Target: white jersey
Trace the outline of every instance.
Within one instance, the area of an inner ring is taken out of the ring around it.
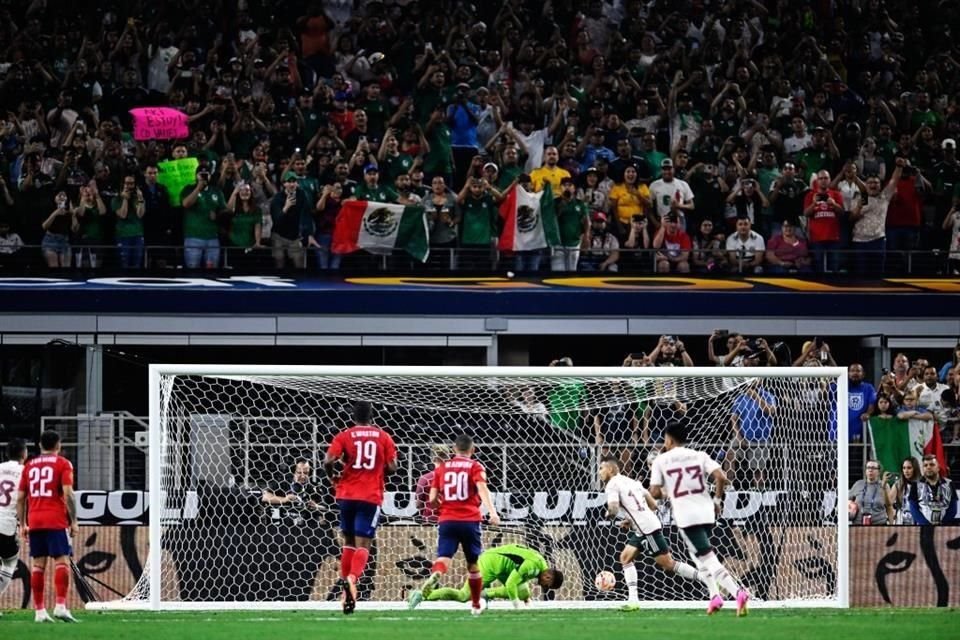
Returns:
[[[607,482],[605,490],[607,504],[616,503],[620,509],[626,512],[627,517],[631,520],[635,528],[645,535],[648,535],[663,528],[661,522],[657,515],[649,509],[646,500],[648,492],[640,482],[619,473]]]
[[[12,536],[16,534],[17,526],[16,508],[17,498],[23,466],[19,461],[11,461],[0,463],[0,535]]]
[[[712,524],[716,521],[714,506],[708,486],[709,476],[721,466],[705,453],[682,447],[676,447],[659,455],[654,461],[651,472],[650,485],[659,485],[666,496],[670,499],[675,523],[681,528],[705,524]]]

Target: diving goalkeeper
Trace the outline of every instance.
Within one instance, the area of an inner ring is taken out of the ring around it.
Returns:
[[[543,590],[559,588],[563,582],[563,573],[558,569],[549,567],[544,557],[533,549],[518,544],[509,544],[486,550],[479,556],[478,563],[484,589],[483,597],[487,599],[510,599],[516,608],[521,602],[530,600],[531,595],[529,581],[536,579]],[[424,600],[431,601],[455,601],[465,603],[470,601],[469,583],[465,583],[462,588],[458,589],[448,587],[432,588],[425,586],[422,592],[418,590],[412,593],[409,602],[412,609]]]

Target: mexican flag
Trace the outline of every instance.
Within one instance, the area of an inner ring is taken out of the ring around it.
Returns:
[[[429,230],[424,208],[420,206],[409,206],[357,200],[344,202],[337,217],[332,242],[332,252],[339,254],[350,253],[362,249],[372,253],[389,253],[395,249],[405,250],[412,256],[422,262],[426,260],[429,254]]]
[[[559,230],[554,207],[554,198],[550,183],[545,183],[544,189],[537,193],[529,193],[518,185],[511,188],[500,207],[500,215],[504,223],[503,230],[499,238],[498,249],[506,251],[516,251],[540,249],[550,246],[556,246],[560,244]]]
[[[936,456],[942,473],[947,472],[947,465],[939,428],[935,421],[913,419],[903,420],[897,418],[883,419],[872,417],[869,424],[874,458],[882,464],[884,470],[899,474],[902,462],[905,458],[914,457],[919,462],[924,454],[932,454]]]

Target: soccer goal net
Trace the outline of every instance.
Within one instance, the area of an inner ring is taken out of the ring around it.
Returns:
[[[710,369],[696,368],[488,368],[221,366],[152,366],[151,371],[149,560],[134,590],[116,606],[164,608],[293,608],[338,606],[339,515],[321,465],[331,438],[349,424],[354,401],[372,402],[375,423],[390,431],[398,446],[400,470],[387,478],[379,530],[358,592],[362,607],[401,607],[408,592],[427,579],[436,546],[435,516],[425,503],[425,478],[459,433],[472,434],[503,522],[484,528],[484,548],[517,542],[536,549],[567,575],[562,589],[544,594],[533,587],[534,606],[612,606],[627,597],[618,558],[628,533],[608,519],[597,467],[602,455],[616,456],[624,473],[646,483],[667,423],[678,420],[689,427],[692,445],[720,461],[732,481],[712,541],[723,563],[753,592],[754,602],[788,606],[846,606],[846,517],[837,518],[838,493],[846,483],[846,381],[843,369],[809,368]],[[701,584],[663,574],[645,554],[638,561],[640,599],[653,606],[703,606],[707,594]],[[674,524],[668,502],[658,512],[676,559],[690,555]],[[614,590],[598,592],[594,577],[605,569],[618,577]],[[465,578],[460,560],[444,580],[458,588]]]

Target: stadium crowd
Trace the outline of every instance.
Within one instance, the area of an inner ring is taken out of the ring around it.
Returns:
[[[942,363],[897,352],[875,384],[870,382],[861,362],[848,362],[848,430],[850,473],[854,478],[878,463],[870,456],[888,450],[883,456],[888,464],[903,451],[890,446],[889,435],[907,434],[909,422],[932,437],[937,432],[929,447],[938,452],[942,475],[960,480],[960,386],[960,343],[949,361]],[[835,403],[836,385],[812,377],[807,386],[784,388],[781,382],[769,384],[757,379],[730,407],[726,434],[712,432],[705,437],[719,443],[734,439],[722,454],[718,452],[731,476],[737,464],[745,465],[739,480],[758,486],[765,486],[770,446],[783,448],[795,434],[814,427],[805,421],[830,422],[830,438],[837,439],[835,415],[823,416],[824,407]],[[716,330],[706,339],[706,361],[702,361],[700,345],[693,345],[696,356],[680,336],[661,336],[650,350],[626,354],[622,367],[685,367],[696,366],[743,367],[783,366],[808,367],[838,366],[828,341],[815,337],[805,341],[796,353],[783,341],[768,343],[763,337],[749,337],[730,330]],[[680,402],[664,389],[656,392],[661,397],[638,410],[625,404],[589,417],[583,435],[631,468],[638,458],[633,448],[656,446],[668,421],[677,419],[702,424],[696,405]],[[574,366],[570,357],[552,360],[549,366]],[[884,483],[899,474],[897,469],[884,469]],[[921,470],[919,455],[911,461],[915,477]],[[903,505],[902,495],[890,504]]]
[[[340,268],[341,256],[330,250],[339,210],[346,199],[423,205],[434,253],[474,253],[487,268],[503,225],[496,207],[515,182],[532,192],[551,186],[560,231],[554,247],[516,255],[517,268],[555,270],[770,273],[915,271],[955,273],[960,264],[959,98],[950,90],[960,75],[960,61],[949,26],[959,17],[957,5],[887,1],[790,3],[783,0],[695,0],[679,3],[630,0],[355,2],[160,0],[151,3],[36,0],[28,3],[1,2],[0,40],[0,267],[182,266],[216,268],[243,255],[260,267]],[[181,139],[134,139],[131,108],[169,106],[186,113],[190,135]],[[196,173],[168,194],[163,163],[196,157]],[[450,260],[441,269],[475,263]]]

